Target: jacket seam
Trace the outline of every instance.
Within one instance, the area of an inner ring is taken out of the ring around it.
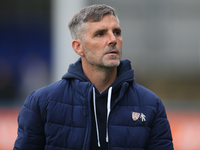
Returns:
[[[41,136],[41,134],[37,134],[27,133],[22,127],[18,126],[22,131],[23,129],[23,131],[26,135],[31,134],[32,135]]]
[[[61,124],[53,122],[48,122],[48,123],[57,125],[61,126],[65,126],[75,128],[80,128],[85,129],[85,127],[74,126],[66,125]]]
[[[58,103],[67,105],[76,106],[85,106],[83,105],[76,105],[64,102],[57,101],[55,100],[50,99],[46,101],[39,102],[39,104],[47,102],[53,102],[51,101]]]
[[[46,144],[45,146],[50,146],[56,148],[56,147],[61,148],[64,148],[62,147],[58,146],[54,146],[50,144]],[[64,147],[65,148],[63,149],[71,150],[75,150],[75,149]]]
[[[29,110],[33,112],[38,114],[39,115],[38,111],[35,111],[30,108],[25,104],[24,107]]]
[[[126,105],[116,104],[116,106],[131,107],[133,106],[144,107],[151,107],[158,108],[156,106],[148,105]]]
[[[141,148],[144,149],[146,148],[143,147],[138,147],[140,148],[137,147],[125,147],[128,148],[141,149]],[[125,148],[123,147],[117,146],[113,146],[113,148]]]
[[[145,125],[143,126],[141,125],[137,126],[133,126],[123,125],[119,125],[113,124],[109,126],[113,126],[126,127],[130,127],[130,128],[134,127],[138,127],[139,128],[141,127],[144,128],[142,127],[149,128],[151,127]]]

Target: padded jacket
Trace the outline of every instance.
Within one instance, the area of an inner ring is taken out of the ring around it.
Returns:
[[[14,150],[89,150],[91,138],[91,102],[93,98],[93,90],[94,84],[91,83],[83,73],[81,65],[81,58],[75,63],[70,65],[68,71],[61,80],[40,89],[33,91],[26,99],[19,113],[18,120],[18,136],[14,145]],[[154,93],[142,86],[134,82],[134,72],[128,60],[123,60],[118,68],[118,79],[112,84],[114,93],[116,88],[120,88],[119,95],[115,100],[110,109],[107,125],[108,139],[109,142],[108,147],[109,150],[173,150],[173,146],[171,132],[169,123],[167,119],[165,109],[161,101]]]

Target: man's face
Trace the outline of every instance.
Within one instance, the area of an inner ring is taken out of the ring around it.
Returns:
[[[119,23],[116,18],[112,15],[106,15],[98,22],[87,22],[88,28],[87,26],[88,30],[85,33],[85,37],[82,43],[83,48],[84,58],[88,64],[93,66],[100,67],[117,67],[120,63],[122,52],[122,44],[123,42],[121,34],[121,29]]]

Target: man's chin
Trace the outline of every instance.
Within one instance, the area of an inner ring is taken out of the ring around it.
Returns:
[[[105,63],[104,63],[106,67],[115,68],[113,67],[118,67],[120,64],[120,60],[111,60],[109,61]]]

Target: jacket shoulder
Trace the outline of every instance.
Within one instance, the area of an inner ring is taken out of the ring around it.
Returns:
[[[41,104],[42,103],[50,101],[58,101],[63,95],[63,94],[67,87],[69,83],[67,80],[61,80],[56,82],[55,82],[39,89],[35,90],[31,93],[29,94],[24,103],[24,106],[30,109],[37,111],[38,108],[33,107],[33,106],[37,106]]]
[[[157,108],[158,103],[162,103],[160,98],[153,92],[145,87],[137,83],[133,83],[133,89],[136,96],[139,97],[140,101],[140,104],[143,105],[150,105]]]

